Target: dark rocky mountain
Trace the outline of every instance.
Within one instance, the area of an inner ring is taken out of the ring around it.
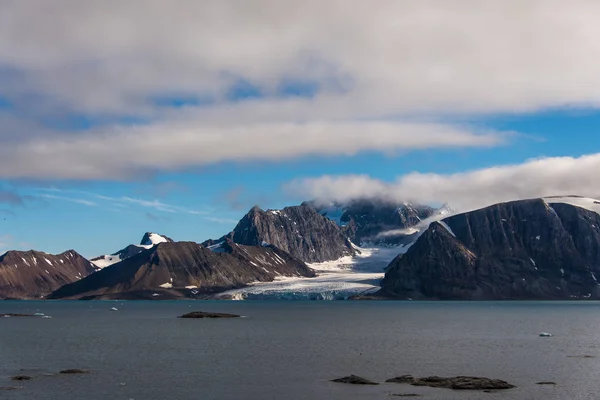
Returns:
[[[97,257],[90,260],[98,269],[114,264],[131,257],[159,243],[166,242],[173,242],[173,240],[166,236],[150,232],[146,232],[142,238],[139,245],[132,244],[114,253]]]
[[[574,205],[558,202],[550,204],[542,198],[498,204],[479,210],[453,216],[432,224],[403,256],[392,261],[382,282],[381,295],[417,299],[547,299],[600,298],[600,287],[596,277],[600,275],[600,214]]]
[[[80,298],[129,299],[152,298],[162,299],[188,297],[201,297],[226,290],[243,287],[252,282],[268,282],[279,276],[293,276],[314,277],[316,273],[303,262],[274,246],[245,246],[226,240],[216,252],[194,242],[163,242],[116,264],[107,267],[77,282],[64,286],[53,293],[49,298]]]
[[[56,255],[30,250],[32,251],[8,251],[0,257],[0,299],[34,299],[43,297],[62,286],[76,281],[85,277],[94,272],[95,268],[88,260],[72,250]]]
[[[362,246],[371,245],[405,245],[414,241],[419,232],[416,228],[425,220],[439,211],[432,207],[404,202],[399,203],[374,199],[357,199],[342,203],[334,203],[323,205],[315,201],[307,202],[303,204],[313,207],[321,214],[337,222],[351,241]]]
[[[202,244],[213,247],[230,238],[233,242],[250,246],[273,245],[299,259],[309,263],[335,260],[344,256],[355,255],[356,251],[340,227],[334,222],[318,213],[314,208],[306,205],[287,207],[281,210],[270,210],[264,211],[257,207],[253,207],[239,222],[232,232],[217,240],[209,240]]]

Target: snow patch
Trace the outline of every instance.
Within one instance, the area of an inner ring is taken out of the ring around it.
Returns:
[[[441,220],[437,222],[444,227],[452,236],[456,237],[456,236],[452,230],[447,224],[447,223],[442,220]]]
[[[53,266],[52,262],[46,258],[44,256],[44,260],[50,265]]]
[[[199,287],[195,285],[188,285],[190,286],[185,286],[186,289],[196,289]]]
[[[171,282],[167,282],[165,283],[164,283],[160,285],[159,286],[159,287],[164,288],[172,288],[173,286]]]
[[[117,263],[121,261],[122,261],[120,255],[116,254],[114,255],[104,255],[99,257],[102,257],[92,261],[91,261],[97,268],[101,269]]]

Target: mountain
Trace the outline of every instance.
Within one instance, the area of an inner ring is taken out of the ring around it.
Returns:
[[[0,257],[0,299],[30,299],[41,298],[62,286],[76,281],[94,272],[95,268],[89,261],[74,251],[70,250],[57,255],[53,255],[31,250],[32,251],[8,251]]]
[[[336,222],[343,230],[353,243],[363,246],[374,246],[406,245],[411,243],[416,239],[422,222],[435,215],[438,211],[433,207],[405,202],[395,202],[373,199],[355,199],[344,203],[336,202],[325,205],[315,201],[303,203],[312,207],[318,212]]]
[[[525,200],[499,204],[482,209],[453,216],[431,224],[405,255],[397,257],[389,266],[382,282],[382,295],[404,298],[437,299],[547,299],[600,298],[600,286],[596,278],[600,275],[600,213],[600,201],[573,196]]]
[[[299,277],[314,277],[315,273],[306,264],[274,246],[244,246],[227,239],[216,252],[194,242],[162,242],[123,261],[105,268],[81,280],[65,286],[52,293],[51,298],[85,298],[124,299],[200,297],[230,289],[239,288],[253,282],[269,282],[280,276]]]
[[[166,236],[150,232],[145,232],[139,245],[132,244],[112,254],[96,257],[90,260],[98,269],[101,269],[119,262],[135,255],[160,243],[169,242],[173,242],[173,240]]]
[[[210,240],[202,243],[214,249],[230,238],[233,242],[249,246],[273,245],[299,259],[309,263],[329,261],[356,254],[355,248],[339,226],[334,222],[318,213],[314,208],[307,205],[285,207],[281,210],[271,210],[263,211],[258,207],[254,207],[241,219],[232,232],[217,240]]]

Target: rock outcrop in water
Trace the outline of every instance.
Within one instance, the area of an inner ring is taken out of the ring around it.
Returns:
[[[193,242],[160,243],[155,246],[119,263],[109,266],[82,280],[65,286],[54,292],[49,298],[124,299],[158,298],[162,299],[186,297],[196,298],[244,286],[252,282],[268,282],[279,276],[312,277],[316,274],[306,264],[274,246],[247,246],[236,244],[229,240],[223,243],[219,252],[214,252],[205,247]]]
[[[356,254],[356,250],[338,225],[320,214],[312,207],[305,205],[289,207],[280,210],[270,210],[264,211],[257,207],[253,207],[239,222],[232,232],[217,240],[210,240],[202,244],[218,249],[218,244],[230,239],[236,243],[251,246],[272,245],[305,262],[320,262],[333,260]]]
[[[210,319],[221,318],[237,318],[241,316],[239,315],[224,313],[205,312],[199,311],[195,311],[193,312],[187,313],[177,318],[192,319],[202,319],[206,318]]]
[[[405,375],[403,376],[387,380],[386,383],[403,383],[415,386],[425,386],[437,388],[444,388],[456,390],[504,390],[514,388],[516,387],[502,380],[479,377],[469,377],[465,376],[451,377],[441,377],[435,376],[419,378],[415,378],[410,375]]]
[[[95,271],[95,267],[86,259],[72,250],[56,255],[30,250],[32,251],[8,251],[0,257],[0,299],[35,299],[42,298],[62,286],[76,281],[87,276]]]
[[[395,259],[389,266],[382,284],[381,294],[398,298],[429,299],[547,299],[600,298],[600,286],[597,278],[600,274],[600,215],[596,212],[566,203],[549,203],[541,198],[498,204],[479,210],[453,216],[432,224],[403,256]]]
[[[361,377],[355,375],[351,375],[349,376],[332,380],[332,382],[359,385],[379,385],[379,383],[373,382]]]

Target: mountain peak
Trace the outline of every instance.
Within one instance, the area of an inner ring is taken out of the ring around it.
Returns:
[[[141,246],[153,246],[160,243],[169,242],[173,242],[173,240],[166,236],[162,235],[152,232],[146,232],[142,238],[142,239],[140,243]]]

